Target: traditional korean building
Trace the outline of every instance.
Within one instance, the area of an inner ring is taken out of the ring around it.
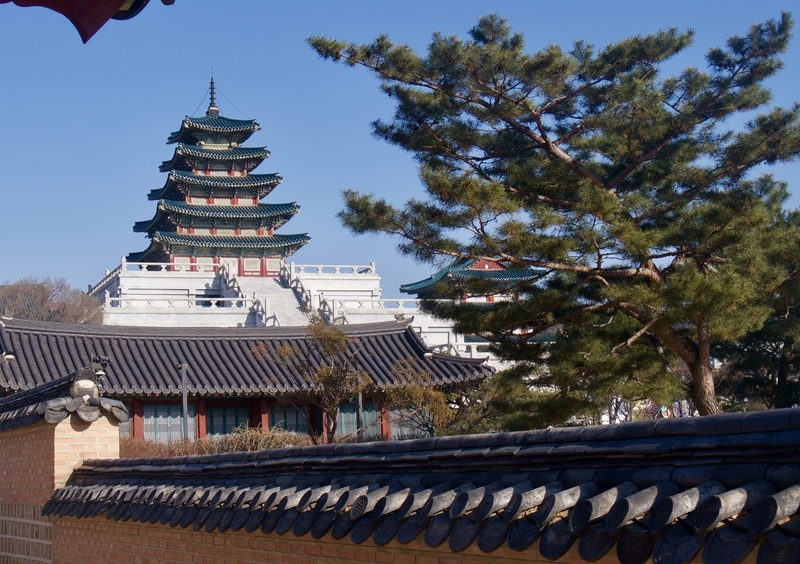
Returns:
[[[296,368],[281,362],[278,349],[291,349],[299,356],[309,347],[306,327],[235,328],[185,327],[131,327],[27,321],[0,317],[0,397],[45,385],[93,363],[95,358],[105,358],[103,373],[104,397],[123,402],[133,417],[121,427],[124,435],[168,442],[182,438],[181,366],[186,363],[189,422],[189,436],[199,438],[225,433],[242,424],[266,429],[277,426],[293,431],[308,432],[308,421],[293,408],[276,400],[276,396],[304,388],[309,384]],[[479,359],[460,358],[432,352],[410,325],[410,320],[344,326],[349,342],[349,352],[375,386],[382,388],[395,384],[395,368],[401,365],[428,375],[433,383],[440,386],[485,378],[493,371]],[[401,426],[400,417],[383,410],[365,396],[363,406],[365,436],[386,439],[407,434]],[[339,430],[343,436],[357,431],[355,400],[340,405]],[[319,431],[322,427],[322,412],[309,412],[309,421]]]
[[[428,345],[438,352],[475,359],[487,357],[485,343],[470,343],[452,332],[451,325],[421,312],[416,298],[384,299],[375,261],[349,264],[318,265],[294,264],[288,258],[311,239],[307,234],[285,234],[277,231],[299,211],[297,203],[261,203],[282,181],[280,174],[255,174],[254,169],[270,154],[266,148],[244,146],[259,127],[257,120],[235,120],[220,115],[212,79],[208,109],[204,117],[185,117],[179,129],[168,136],[167,143],[176,145],[173,155],[159,167],[167,176],[163,187],[151,191],[147,198],[158,203],[153,218],[135,223],[134,230],[147,235],[151,243],[145,250],[122,257],[120,264],[88,291],[104,301],[103,324],[144,327],[277,327],[305,326],[312,311],[331,323],[358,325],[407,319]],[[483,261],[462,261],[418,284],[425,298],[425,288],[438,281],[447,282],[467,273],[484,276],[500,275],[516,282],[531,276],[531,271],[508,270],[498,263]],[[414,293],[415,284],[402,287],[403,292]]]
[[[198,264],[219,265],[222,258],[235,261],[239,276],[278,276],[283,259],[310,241],[307,234],[276,234],[276,230],[292,218],[300,209],[296,203],[259,203],[283,180],[277,173],[253,174],[253,170],[271,154],[266,147],[248,147],[242,146],[260,126],[256,120],[238,120],[220,116],[216,103],[213,78],[210,87],[210,102],[206,115],[198,118],[186,116],[179,130],[169,136],[167,144],[177,144],[171,159],[162,163],[159,170],[168,174],[164,187],[149,192],[148,199],[157,201],[157,211],[151,220],[136,222],[133,231],[146,233],[152,243],[143,251],[129,254],[126,260],[134,262],[168,263],[196,269]]]
[[[463,299],[473,301],[494,302],[496,298],[507,299],[508,294],[512,293],[516,285],[531,281],[544,274],[544,270],[527,268],[507,268],[502,262],[482,259],[465,258],[461,259],[420,281],[402,285],[399,290],[404,293],[415,295],[421,299],[434,299],[439,297],[436,290],[443,286],[463,287],[470,282],[481,281],[486,282],[491,288],[492,293],[482,296],[469,296],[465,294]]]

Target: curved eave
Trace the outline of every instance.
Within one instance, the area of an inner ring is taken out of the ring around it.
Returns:
[[[157,207],[165,211],[178,213],[188,216],[202,218],[260,219],[294,215],[301,209],[295,202],[287,203],[276,203],[240,206],[194,205],[179,201],[161,200]]]
[[[222,163],[249,162],[251,165],[247,167],[250,171],[257,166],[270,155],[270,151],[265,147],[258,147],[248,148],[240,147],[228,149],[208,149],[200,146],[179,144],[176,148],[171,159],[162,163],[158,169],[162,172],[167,172],[174,169],[180,169],[185,166],[186,159],[196,159]]]
[[[161,243],[156,241],[151,241],[150,245],[144,251],[129,253],[126,258],[126,261],[131,262],[163,262],[168,261],[168,254],[165,252]]]
[[[500,283],[518,283],[533,280],[544,273],[546,271],[541,270],[523,269],[510,269],[506,270],[461,270],[450,272],[449,277],[459,280],[481,279],[481,280]]]
[[[228,135],[235,136],[239,143],[246,141],[254,132],[260,130],[260,126],[256,120],[238,120],[217,115],[208,114],[200,118],[187,116],[184,119],[179,130],[170,134],[167,140],[167,144],[178,143],[198,139],[198,133],[210,133],[224,136]]]
[[[173,191],[177,189],[179,185],[234,190],[251,190],[260,198],[268,194],[276,186],[280,184],[283,179],[278,173],[260,174],[249,174],[245,176],[226,176],[196,175],[186,171],[170,170],[166,182],[162,188],[151,190],[148,196],[148,200],[174,199]]]
[[[150,233],[158,229],[159,225],[166,221],[177,228],[177,224],[169,219],[170,213],[192,218],[213,220],[217,219],[230,220],[272,220],[266,225],[260,227],[277,228],[284,224],[300,211],[300,207],[296,203],[274,204],[259,204],[255,206],[204,206],[187,204],[177,201],[161,200],[158,204],[156,214],[150,220],[140,221],[134,224],[133,231]]]
[[[171,245],[185,247],[211,249],[237,249],[258,250],[263,249],[268,250],[284,248],[298,248],[308,243],[311,238],[306,234],[295,234],[289,235],[277,234],[270,236],[224,236],[179,234],[172,232],[155,231],[152,240]]]
[[[399,286],[402,293],[415,294],[421,293],[446,279],[462,281],[481,280],[488,282],[507,284],[511,285],[533,280],[547,272],[539,269],[497,269],[485,270],[469,268],[473,262],[454,265],[443,269],[435,273],[428,278],[420,281]]]
[[[447,272],[445,271],[440,271],[424,280],[400,286],[400,293],[416,294],[434,285],[442,280],[446,276]]]

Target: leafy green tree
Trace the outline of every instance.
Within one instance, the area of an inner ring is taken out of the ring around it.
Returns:
[[[659,67],[690,45],[694,34],[672,28],[649,35],[631,37],[598,50],[579,40],[568,53],[554,44],[534,53],[525,53],[523,37],[497,15],[483,16],[465,40],[435,33],[425,58],[383,36],[364,46],[315,36],[308,41],[322,58],[371,70],[381,81],[381,89],[397,103],[393,120],[373,122],[375,136],[410,152],[418,162],[427,197],[396,205],[364,193],[345,191],[344,224],[356,233],[389,233],[400,237],[399,251],[420,261],[438,264],[465,257],[499,260],[512,267],[531,266],[546,271],[539,280],[514,287],[515,300],[482,305],[440,300],[424,306],[439,317],[453,320],[456,331],[482,335],[494,341],[505,358],[523,362],[515,377],[529,391],[547,360],[548,408],[563,420],[573,406],[599,405],[597,394],[663,395],[683,385],[701,414],[719,413],[711,361],[712,343],[733,343],[762,324],[772,311],[772,293],[793,273],[798,262],[797,218],[783,209],[788,189],[759,167],[794,159],[800,150],[799,109],[770,107],[770,92],[763,84],[780,69],[792,26],[791,16],[784,12],[779,19],[752,26],[746,35],[730,37],[725,47],[708,51],[705,70],[693,66],[674,76],[663,76]],[[539,345],[530,337],[560,327],[554,346]],[[691,377],[684,383],[674,371],[683,364]],[[442,297],[458,297],[452,290],[442,289]],[[488,293],[483,283],[471,289]]]

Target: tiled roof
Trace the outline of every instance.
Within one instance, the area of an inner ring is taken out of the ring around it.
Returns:
[[[287,235],[277,234],[270,236],[225,236],[180,234],[173,232],[156,231],[153,235],[154,240],[170,244],[191,247],[218,248],[243,249],[275,249],[287,247],[295,247],[304,245],[310,241],[310,237],[306,234],[295,234]]]
[[[451,265],[438,271],[426,279],[417,282],[401,285],[399,290],[405,293],[416,294],[429,289],[436,284],[446,279],[464,281],[472,279],[480,279],[493,282],[511,284],[532,280],[544,272],[543,270],[525,268],[507,269],[472,269],[471,267],[478,261],[474,259],[462,259]]]
[[[521,554],[520,559],[540,559],[529,552],[537,551],[547,560],[559,560],[575,545],[581,561],[597,561],[613,550],[622,564],[689,564],[702,552],[704,564],[739,563],[750,554],[762,564],[796,562],[800,549],[800,518],[797,514],[800,477],[800,409],[792,409],[691,418],[654,420],[619,425],[544,429],[536,431],[355,444],[324,445],[193,457],[85,461],[74,473],[66,486],[57,490],[42,510],[45,515],[107,518],[221,532],[241,530],[340,539],[383,546],[394,540],[404,545],[421,536],[431,548],[446,543],[456,553],[475,545],[487,554],[505,545]]]
[[[161,328],[66,324],[4,319],[0,331],[0,342],[8,343],[10,350],[0,352],[0,388],[8,391],[23,390],[49,382],[90,362],[93,354],[107,356],[113,360],[106,368],[106,395],[114,397],[176,395],[180,389],[180,375],[175,365],[188,362],[189,392],[202,396],[232,395],[257,396],[272,394],[276,391],[297,389],[305,385],[302,376],[277,360],[262,361],[250,351],[261,344],[271,353],[284,344],[294,348],[305,347],[306,331],[304,327],[271,328]],[[429,371],[436,382],[445,383],[474,379],[492,373],[480,360],[471,360],[430,353],[421,339],[405,321],[345,326],[345,331],[356,340],[359,348],[357,354],[363,368],[376,384],[385,385],[393,382],[392,367],[408,358],[421,370]],[[2,352],[13,352],[14,360],[2,361]],[[277,354],[267,354],[270,358],[279,359]]]
[[[160,172],[166,172],[172,169],[181,167],[185,157],[189,157],[214,161],[252,161],[259,163],[270,155],[270,151],[265,147],[238,147],[226,149],[217,149],[205,148],[200,146],[179,144],[175,149],[172,159],[162,163],[160,167]]]
[[[242,142],[248,138],[250,134],[260,129],[260,126],[256,120],[240,120],[228,118],[215,114],[211,113],[201,117],[196,117],[186,116],[182,122],[180,130],[170,134],[167,141],[168,144],[189,140],[196,141],[198,137],[197,132],[208,132],[224,134],[231,134],[238,133],[237,139]]]
[[[214,205],[202,205],[188,204],[181,201],[159,200],[156,215],[151,219],[134,223],[133,232],[145,232],[155,228],[166,212],[174,212],[184,216],[197,218],[218,219],[268,219],[273,218],[277,221],[269,222],[270,227],[279,227],[299,211],[300,207],[294,203],[224,206]]]
[[[0,431],[32,425],[43,418],[49,423],[55,424],[65,419],[73,413],[82,420],[91,422],[97,419],[101,413],[109,413],[120,421],[128,421],[128,409],[119,401],[107,398],[101,398],[94,372],[88,368],[82,368],[70,374],[56,379],[36,387],[0,399]]]
[[[281,183],[282,178],[278,173],[262,174],[249,174],[245,176],[196,175],[190,172],[185,171],[171,170],[168,175],[167,180],[162,188],[151,190],[148,196],[149,201],[175,197],[173,190],[180,184],[210,188],[236,189],[253,195],[259,199],[266,195],[276,186]]]

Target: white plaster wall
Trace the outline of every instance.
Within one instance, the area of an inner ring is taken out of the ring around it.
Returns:
[[[255,327],[254,317],[246,310],[236,310],[230,312],[218,311],[223,308],[199,308],[180,312],[172,310],[161,310],[153,308],[144,309],[128,308],[106,308],[103,315],[103,324],[110,325],[164,327]]]

